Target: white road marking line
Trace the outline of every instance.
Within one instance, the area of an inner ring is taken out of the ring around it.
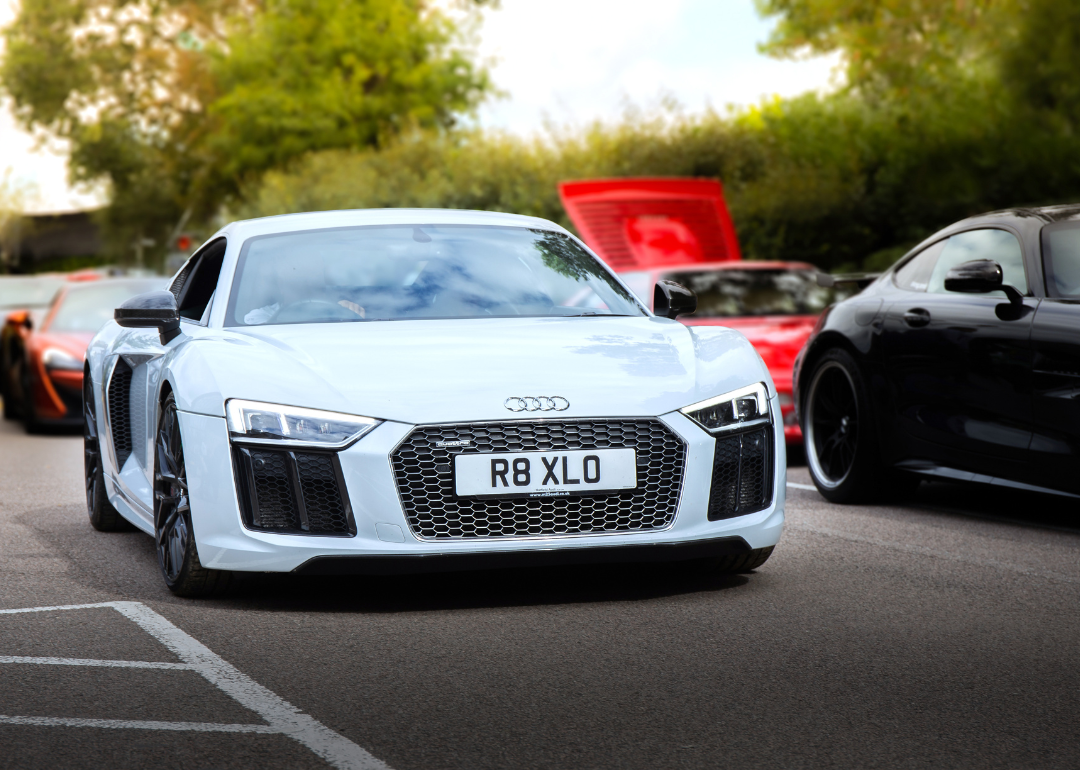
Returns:
[[[802,490],[813,491],[817,491],[816,486],[787,481],[786,486]]]
[[[44,607],[23,608],[13,609],[0,609],[0,614],[16,614],[40,612],[69,610],[101,608],[114,608],[114,602],[105,602],[103,603],[95,603],[76,605],[48,606]]]
[[[92,604],[0,610],[0,614],[7,614],[111,607],[134,622],[179,657],[189,669],[198,673],[242,705],[256,713],[269,723],[265,726],[217,725],[206,723],[140,722],[120,720],[95,720],[34,717],[0,717],[0,724],[44,724],[67,726],[121,727],[127,725],[150,729],[197,729],[176,727],[176,725],[207,725],[205,729],[283,734],[301,743],[335,767],[344,770],[390,770],[389,766],[346,738],[331,730],[247,676],[160,615],[141,603],[119,601]],[[33,722],[11,720],[46,720]],[[237,727],[244,730],[230,730]]]
[[[231,724],[134,720],[117,720],[16,716],[0,716],[0,724],[40,726],[89,727],[121,729],[140,729],[176,731],[281,734],[276,728],[264,725]]]
[[[911,554],[926,556],[959,562],[975,566],[1005,570],[1028,576],[1037,577],[1067,583],[1080,585],[1080,578],[1060,573],[989,559],[982,559],[926,547],[892,541],[888,541],[820,527],[787,523],[787,528],[846,540],[852,542],[870,545]]]
[[[184,663],[112,660],[82,659],[43,657],[11,656],[0,656],[0,664],[8,663],[74,666],[132,668],[170,670],[195,670],[191,665]]]

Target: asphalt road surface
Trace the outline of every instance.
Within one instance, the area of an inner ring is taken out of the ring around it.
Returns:
[[[1080,766],[1080,510],[1075,501],[945,485],[923,485],[910,505],[837,508],[809,489],[804,467],[790,470],[786,532],[772,559],[754,574],[728,578],[700,577],[662,566],[528,570],[385,579],[253,577],[214,601],[177,600],[163,587],[147,535],[96,533],[87,522],[81,490],[81,439],[71,436],[26,436],[9,422],[0,427],[0,609],[68,608],[0,615],[0,768],[302,768],[337,767],[444,768],[1075,768]]]

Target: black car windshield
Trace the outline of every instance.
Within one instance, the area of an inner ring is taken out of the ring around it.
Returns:
[[[787,315],[817,315],[829,305],[843,298],[836,290],[817,286],[813,270],[773,269],[724,269],[705,271],[683,271],[666,274],[663,278],[680,283],[695,292],[698,302],[697,311],[690,317],[705,318]]]
[[[394,226],[341,228],[255,237],[246,241],[239,258],[227,312],[226,326],[417,319],[603,315],[644,315],[644,311],[595,258],[564,233],[513,227],[448,225]]]
[[[47,331],[96,333],[104,324],[113,319],[115,309],[125,301],[135,295],[165,288],[163,279],[142,280],[103,280],[71,287],[59,300],[60,304],[48,327]]]
[[[62,276],[49,276],[47,277],[10,277],[0,278],[0,308],[8,308],[15,309],[47,306],[58,289],[66,282]]]

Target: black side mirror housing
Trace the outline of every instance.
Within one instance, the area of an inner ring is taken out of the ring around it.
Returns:
[[[944,282],[944,288],[948,291],[964,293],[986,293],[1002,290],[1013,304],[1022,302],[1022,296],[1014,287],[1004,284],[1002,267],[994,260],[972,260],[956,266],[948,270]]]
[[[126,301],[114,311],[114,318],[119,325],[126,328],[157,328],[163,346],[180,334],[180,320],[175,296],[169,290],[159,290],[138,295]]]
[[[667,280],[657,281],[654,291],[653,311],[658,316],[674,319],[678,316],[684,314],[693,314],[697,308],[697,298],[693,291],[673,281]]]

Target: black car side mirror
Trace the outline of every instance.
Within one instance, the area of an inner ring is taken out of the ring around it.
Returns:
[[[697,308],[697,298],[693,291],[673,281],[667,280],[657,281],[654,292],[653,312],[659,316],[673,319],[682,314],[693,314]]]
[[[1014,287],[1004,284],[1002,267],[994,260],[972,260],[956,266],[948,270],[944,282],[944,288],[948,291],[964,293],[987,293],[1000,290],[1004,292],[1013,304],[1022,302],[1022,296]]]
[[[169,290],[159,290],[138,295],[126,301],[114,311],[114,318],[119,325],[126,328],[157,328],[162,346],[166,344],[180,334],[180,320],[175,296]]]

